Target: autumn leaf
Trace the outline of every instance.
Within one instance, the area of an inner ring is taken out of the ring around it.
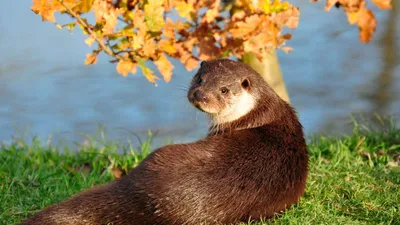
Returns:
[[[130,71],[133,75],[134,74],[136,73],[136,69],[137,63],[134,62],[128,59],[120,59],[117,65],[117,72],[123,75],[123,76],[127,76]]]
[[[154,61],[154,63],[157,67],[163,77],[166,82],[169,82],[171,79],[172,75],[172,71],[174,67],[164,54],[162,54],[160,58],[158,60]]]
[[[191,20],[191,14],[194,10],[193,5],[185,2],[186,1],[178,1],[180,2],[176,5],[175,9],[178,11],[179,15],[180,16],[189,20]]]
[[[228,31],[230,31],[232,36],[236,38],[243,38],[247,35],[254,31],[261,22],[262,21],[259,15],[254,15],[247,17],[245,20],[245,22],[238,22],[236,25],[237,28],[235,28]]]
[[[98,63],[97,62],[97,57],[98,53],[96,52],[91,53],[93,54],[87,54],[86,57],[85,61],[85,65],[94,64]]]
[[[357,23],[357,22],[359,19],[359,14],[361,13],[357,12],[348,12],[346,13],[348,20],[349,24],[353,24]]]
[[[170,11],[174,6],[174,4],[175,0],[164,0],[164,4],[165,10]]]
[[[131,42],[131,46],[133,50],[136,50],[142,47],[144,43],[144,37],[139,35],[135,35],[133,38],[133,41]]]
[[[157,86],[156,81],[158,79],[160,79],[156,76],[155,76],[153,71],[145,65],[145,61],[143,60],[139,61],[139,64],[138,64],[147,80]]]
[[[78,4],[74,7],[74,11],[81,13],[83,13],[90,12],[92,7],[93,3],[94,0],[80,0]]]
[[[291,29],[295,29],[298,25],[300,16],[300,12],[298,8],[292,7],[287,10],[276,14],[272,16],[271,17],[272,21],[276,23],[278,26],[283,27],[285,26]]]
[[[95,37],[92,35],[88,37],[85,41],[85,43],[89,46],[91,46],[95,40]]]
[[[37,14],[41,16],[43,21],[55,22],[54,10],[52,7],[52,3],[51,5],[52,0],[33,0],[33,4],[31,8],[32,11]]]
[[[280,49],[282,50],[287,54],[293,51],[293,48],[291,47],[285,46]]]
[[[72,33],[73,29],[74,29],[77,23],[76,22],[72,22],[74,23],[70,23],[63,26],[66,27],[69,32]]]
[[[173,54],[177,52],[178,51],[174,48],[173,43],[173,42],[163,39],[158,42],[158,47],[160,50],[169,54]]]
[[[184,64],[186,69],[189,71],[191,71],[196,68],[198,67],[199,61],[196,59],[192,57],[191,57],[187,59]]]
[[[300,13],[299,9],[283,0],[241,0],[229,1],[229,5],[222,0],[147,0],[143,1],[137,0],[34,0],[31,9],[45,20],[55,23],[58,28],[66,28],[71,31],[77,24],[88,38],[84,42],[90,46],[96,41],[98,48],[93,52],[86,55],[85,64],[96,64],[98,54],[102,51],[115,59],[118,73],[126,76],[130,73],[135,73],[138,65],[141,68],[146,79],[155,84],[158,77],[145,65],[145,61],[153,61],[165,81],[169,82],[173,73],[173,68],[169,57],[178,59],[189,71],[198,67],[199,60],[211,60],[217,58],[233,56],[239,58],[243,57],[246,52],[252,52],[260,58],[264,50],[277,48],[287,53],[293,51],[291,47],[286,46],[286,42],[291,39],[291,34],[282,34],[285,28],[295,29],[298,25]],[[356,24],[359,28],[360,40],[364,42],[371,40],[376,28],[377,23],[374,15],[371,10],[365,8],[365,0],[326,0],[325,10],[329,10],[336,5],[346,12],[350,24]],[[63,25],[55,22],[55,12],[65,13],[72,17],[72,23]],[[391,8],[391,0],[371,0],[376,5],[382,9]],[[94,15],[95,21],[87,20],[86,14]]]
[[[124,176],[128,174],[127,173],[126,169],[124,170],[121,168],[113,168],[111,171],[115,179],[119,179]]]
[[[261,53],[260,50],[260,46],[262,43],[263,48],[268,47],[272,47],[267,45],[271,45],[269,42],[273,40],[275,38],[276,40],[276,37],[269,34],[265,32],[263,32],[251,38],[243,43],[245,53],[246,52],[252,52],[257,55]]]
[[[215,40],[214,38],[206,37],[202,39],[201,38],[199,45],[199,59],[204,60],[209,60],[214,58],[219,55],[220,51],[218,47],[215,44]]]
[[[209,23],[213,22],[215,19],[219,14],[219,12],[220,0],[215,0],[217,1],[214,1],[212,5],[208,11],[206,12],[205,17],[206,22]]]
[[[146,24],[149,30],[154,32],[159,31],[163,28],[164,24],[164,19],[163,17],[164,9],[163,5],[164,1],[162,0],[148,0],[148,2],[144,7],[145,18]]]
[[[376,26],[377,22],[375,17],[371,10],[363,9],[361,12],[361,13],[360,17],[358,21],[358,25],[360,29],[360,33],[359,36],[361,41],[365,43],[369,42],[371,40],[376,29]]]
[[[391,4],[391,0],[372,0],[373,3],[381,9],[388,9],[392,8]]]
[[[154,38],[152,38],[145,40],[145,41],[142,48],[143,50],[143,55],[148,57],[152,57],[156,52],[157,46],[155,43],[155,42]]]
[[[328,11],[340,0],[327,0],[326,6],[325,7],[325,11],[329,12]]]
[[[369,42],[371,40],[376,29],[377,22],[375,17],[371,10],[365,8],[366,3],[364,1],[360,6],[359,10],[355,12],[347,12],[347,17],[350,24],[355,24],[356,22],[358,26],[360,31],[359,34],[360,41],[364,42],[365,43]]]
[[[286,2],[281,3],[280,0],[276,0],[272,1],[268,0],[261,0],[258,5],[262,10],[265,14],[269,14],[274,12],[276,13],[281,12],[287,10],[290,6],[290,4]]]

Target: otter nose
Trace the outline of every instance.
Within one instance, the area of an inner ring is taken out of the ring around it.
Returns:
[[[201,91],[197,90],[193,93],[193,97],[196,101],[203,102],[207,102],[207,98]]]

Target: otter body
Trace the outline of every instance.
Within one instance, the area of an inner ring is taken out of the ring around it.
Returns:
[[[271,217],[297,202],[304,192],[308,168],[308,156],[302,129],[293,109],[285,102],[279,98],[254,70],[241,63],[224,59],[204,62],[192,81],[188,96],[189,101],[195,106],[209,115],[212,123],[207,137],[193,143],[168,145],[157,149],[127,175],[111,183],[91,189],[67,200],[49,207],[21,224],[115,224],[151,225],[206,224],[230,224]]]

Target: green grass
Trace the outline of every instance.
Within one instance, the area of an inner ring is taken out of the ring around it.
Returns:
[[[299,203],[283,214],[267,222],[248,224],[400,224],[400,130],[390,126],[379,131],[364,129],[356,124],[353,134],[339,138],[314,137],[309,141],[310,163],[310,171],[306,193]],[[114,179],[113,168],[124,171],[137,165],[150,152],[151,134],[148,139],[144,141],[139,149],[135,149],[129,144],[123,144],[107,141],[103,138],[100,144],[92,140],[85,146],[79,146],[77,151],[56,148],[42,144],[35,138],[29,145],[19,139],[12,144],[3,146],[0,149],[0,224],[14,224],[31,215],[50,204],[61,201],[78,192],[97,184],[103,183]]]

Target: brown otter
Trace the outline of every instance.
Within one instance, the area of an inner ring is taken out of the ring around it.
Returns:
[[[126,176],[109,184],[97,187],[46,209],[21,224],[132,224],[136,225],[175,224],[231,224],[252,219],[269,218],[296,203],[304,192],[308,168],[308,155],[302,129],[294,110],[273,91],[254,70],[244,64],[226,59],[203,62],[193,79],[187,96],[191,103],[211,117],[212,123],[207,137],[192,143],[167,145],[156,150]]]

